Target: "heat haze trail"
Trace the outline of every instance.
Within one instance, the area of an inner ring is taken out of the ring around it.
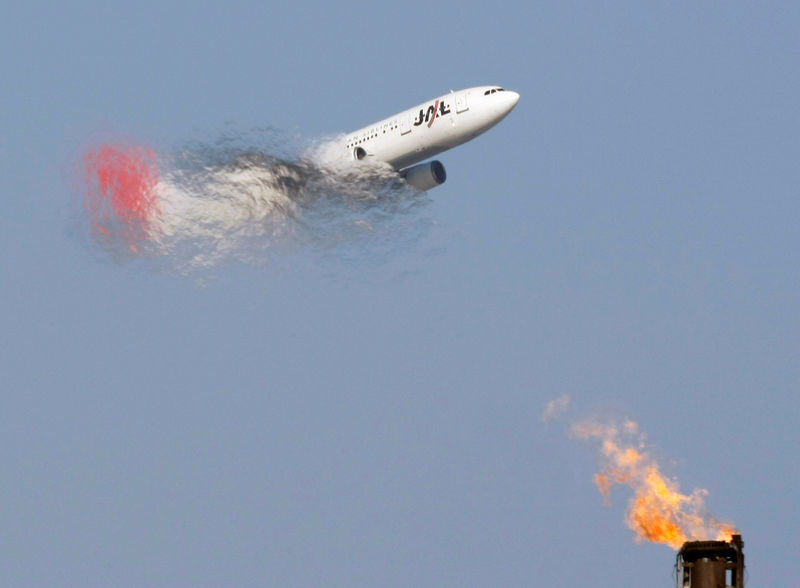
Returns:
[[[93,232],[106,236],[116,231],[132,252],[137,252],[137,243],[147,237],[150,221],[159,214],[156,193],[159,175],[153,150],[133,145],[103,145],[87,152],[84,158],[87,185],[86,206]]]
[[[272,138],[255,146],[227,136],[211,144],[201,144],[166,154],[126,141],[109,141],[87,150],[81,162],[85,184],[84,203],[94,240],[118,260],[137,258],[153,259],[171,270],[183,273],[201,271],[229,261],[264,266],[274,254],[301,250],[309,247],[327,250],[363,239],[381,239],[414,228],[414,212],[428,199],[412,189],[386,164],[347,166],[326,164],[326,151],[333,142],[324,143],[299,155],[282,153],[282,146]]]

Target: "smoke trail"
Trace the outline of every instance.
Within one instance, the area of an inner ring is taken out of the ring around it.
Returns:
[[[265,266],[275,254],[312,249],[329,251],[359,241],[396,233],[397,227],[414,229],[414,214],[428,199],[408,186],[387,164],[344,165],[331,156],[336,141],[324,142],[302,154],[282,153],[284,143],[274,137],[262,138],[260,148],[240,136],[226,136],[212,144],[196,144],[172,153],[158,154],[142,146],[122,141],[108,142],[87,151],[82,162],[86,187],[84,202],[95,241],[118,260],[146,257],[178,273],[193,273],[231,262]]]
[[[565,394],[548,402],[541,416],[542,422],[546,424],[560,416],[571,408],[571,398],[569,394]]]
[[[594,482],[607,501],[613,485],[627,485],[634,493],[629,502],[625,522],[634,533],[637,541],[645,540],[669,545],[677,550],[685,541],[715,539],[728,541],[732,535],[737,532],[733,525],[720,521],[709,513],[704,502],[708,492],[704,489],[696,489],[690,494],[681,494],[678,481],[664,476],[658,463],[647,449],[645,436],[634,421],[628,419],[621,422],[603,422],[593,419],[588,419],[573,424],[570,432],[573,437],[598,442],[600,451],[601,471],[594,475]]]

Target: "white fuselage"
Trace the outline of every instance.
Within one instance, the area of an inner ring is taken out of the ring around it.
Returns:
[[[470,140],[494,126],[510,113],[519,100],[519,94],[496,86],[478,86],[446,94],[346,135],[343,148],[351,159],[386,162],[397,170],[401,170]]]

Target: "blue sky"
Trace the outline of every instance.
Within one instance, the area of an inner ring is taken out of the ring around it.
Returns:
[[[617,488],[607,509],[593,484],[594,454],[565,434],[570,418],[597,412],[635,418],[681,489],[707,488],[709,509],[740,527],[752,586],[796,586],[800,434],[797,398],[800,343],[797,101],[800,10],[795,4],[569,3],[496,5],[466,2],[379,4],[86,2],[7,6],[0,27],[0,149],[2,262],[0,440],[0,560],[5,586],[331,586],[672,585],[673,551],[666,546],[634,543],[623,519],[628,493]],[[299,142],[352,130],[455,88],[494,83],[519,91],[523,98],[508,119],[479,139],[440,156],[449,177],[411,217],[388,222],[377,238],[279,253],[265,264],[220,264],[207,281],[175,275],[148,258],[119,264],[91,240],[71,165],[98,133],[120,133],[165,152],[223,131],[273,127]],[[549,399],[570,394],[575,411],[546,426],[539,417]]]

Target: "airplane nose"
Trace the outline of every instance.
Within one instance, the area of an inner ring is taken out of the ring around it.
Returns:
[[[509,114],[517,104],[519,102],[520,96],[517,92],[506,90],[499,92],[491,97],[496,100],[496,112],[503,117]]]

